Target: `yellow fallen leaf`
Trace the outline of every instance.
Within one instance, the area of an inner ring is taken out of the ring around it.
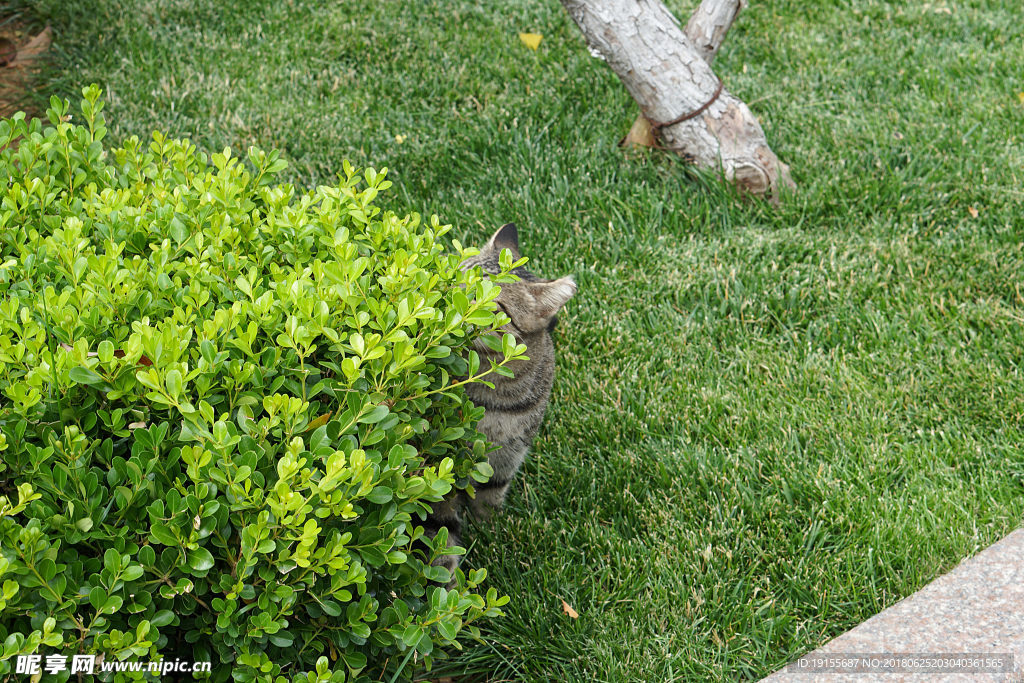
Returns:
[[[1018,92],[1017,95],[1018,99],[1021,104],[1024,104],[1024,92]]]
[[[543,37],[541,34],[529,33],[519,33],[518,35],[521,41],[530,49],[536,51],[540,44]]]
[[[406,140],[407,136],[408,135],[396,134],[395,139],[396,143],[401,144]]]
[[[968,211],[972,218],[977,218],[979,215],[979,210],[972,206],[968,206]]]
[[[12,65],[38,58],[48,51],[52,40],[52,30],[50,26],[46,26],[39,34],[34,37],[25,45],[17,50],[17,54],[10,64]]]
[[[580,616],[572,606],[571,606],[564,600],[561,600],[563,612],[571,618],[576,619]]]
[[[642,114],[637,117],[627,135],[620,141],[619,146],[628,147],[651,147],[655,146],[656,142],[653,129],[647,119]]]

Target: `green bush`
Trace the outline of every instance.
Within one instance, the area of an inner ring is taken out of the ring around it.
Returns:
[[[225,152],[207,157],[189,143],[155,134],[148,147],[135,138],[106,151],[98,87],[83,90],[82,125],[71,124],[67,103],[52,98],[48,126],[20,115],[0,123],[0,296],[0,676],[11,671],[16,654],[104,654],[106,661],[178,658],[212,661],[212,679],[330,681],[402,678],[478,632],[471,622],[498,614],[508,598],[477,592],[486,570],[459,571],[451,590],[447,571],[429,562],[445,551],[446,533],[425,540],[421,524],[431,502],[489,477],[484,441],[474,427],[483,412],[469,403],[461,389],[525,353],[508,335],[501,340],[505,361],[484,369],[470,345],[508,321],[493,304],[504,275],[488,279],[458,267],[470,250],[447,251],[438,241],[450,227],[380,210],[372,203],[391,183],[372,168],[360,176],[346,163],[338,184],[303,193],[272,180],[286,165],[276,154],[250,149],[247,164]]]

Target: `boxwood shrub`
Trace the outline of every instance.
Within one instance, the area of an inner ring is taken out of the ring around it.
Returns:
[[[496,284],[514,277],[459,270],[468,249],[440,243],[449,226],[381,210],[373,203],[389,186],[385,170],[358,172],[346,163],[337,183],[304,192],[274,179],[287,166],[276,153],[250,149],[245,160],[227,150],[207,156],[190,143],[154,133],[148,145],[135,138],[106,150],[100,90],[84,88],[80,119],[72,122],[68,102],[52,98],[48,124],[19,115],[0,123],[0,595],[0,677],[11,672],[17,656],[95,654],[105,661],[210,660],[213,681],[348,681],[402,679],[479,633],[473,621],[498,615],[507,598],[481,590],[484,568],[453,577],[430,561],[445,552],[446,532],[426,540],[421,523],[432,502],[489,477],[484,441],[474,427],[483,412],[467,401],[461,387],[523,356],[525,348],[492,333],[508,320],[495,311]],[[504,350],[502,363],[484,368],[470,346],[481,335]]]

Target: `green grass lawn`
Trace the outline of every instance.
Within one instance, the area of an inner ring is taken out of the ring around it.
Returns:
[[[507,616],[485,626],[487,642],[468,648],[445,670],[495,680],[642,681],[757,679],[887,607],[1019,525],[1024,513],[1024,251],[1024,63],[1019,0],[938,3],[794,0],[755,2],[740,16],[714,68],[761,119],[773,148],[791,167],[800,192],[779,208],[742,200],[716,180],[662,154],[628,156],[616,147],[637,110],[606,64],[593,58],[557,0],[320,2],[309,0],[36,0],[32,12],[55,25],[58,72],[50,87],[77,102],[82,84],[102,84],[113,139],[161,128],[207,149],[281,148],[299,184],[330,182],[343,161],[392,169],[391,209],[439,214],[463,242],[480,242],[501,222],[516,221],[533,270],[551,277],[573,272],[580,288],[558,326],[559,374],[544,428],[499,520],[474,529],[468,565],[489,567],[491,584],[512,597]],[[523,47],[519,30],[545,35],[537,53]],[[683,19],[697,3],[672,1],[669,6]],[[563,598],[580,613],[576,620],[562,613]]]

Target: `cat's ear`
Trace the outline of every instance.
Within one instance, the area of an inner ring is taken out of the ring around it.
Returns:
[[[499,228],[490,239],[488,243],[488,247],[500,253],[502,249],[508,249],[512,252],[514,259],[520,258],[518,231],[517,226],[512,223],[507,223]]]
[[[537,314],[542,318],[546,319],[556,315],[559,311],[573,296],[576,292],[577,286],[572,276],[565,276],[558,279],[546,282],[534,283],[529,283],[530,290],[538,304]]]

